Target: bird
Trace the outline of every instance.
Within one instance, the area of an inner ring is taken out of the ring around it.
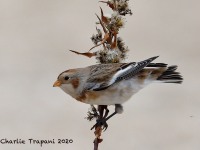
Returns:
[[[82,68],[70,69],[60,73],[56,81],[53,85],[53,87],[59,87],[66,93],[78,101],[84,103],[92,105],[115,105],[115,112],[109,116],[104,118],[104,123],[109,119],[116,114],[120,114],[123,112],[123,108],[122,104],[129,100],[132,96],[142,89],[148,85],[152,83],[173,83],[182,84],[183,78],[177,70],[177,65],[168,66],[168,64],[162,63],[151,63],[160,56],[156,56],[139,62],[119,63],[98,64]]]

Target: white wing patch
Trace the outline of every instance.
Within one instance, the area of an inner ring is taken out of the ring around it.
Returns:
[[[111,79],[108,85],[112,85],[120,75],[127,71],[133,67],[137,66],[137,63],[133,64],[135,65],[131,65],[127,67],[124,69],[120,69]]]
[[[92,86],[91,90],[92,89],[95,91],[105,90],[106,89],[115,83],[121,81],[125,79],[130,79],[132,77],[145,67],[151,62],[159,56],[155,56],[157,57],[153,57],[143,61],[137,63],[133,62],[133,63],[126,64],[117,69],[116,72],[110,80],[99,84],[97,85],[95,85],[95,87],[99,86],[99,87],[94,89]]]

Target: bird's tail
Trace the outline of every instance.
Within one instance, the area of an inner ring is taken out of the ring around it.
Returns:
[[[181,84],[183,80],[183,79],[179,72],[176,72],[177,66],[169,66],[166,71],[163,72],[163,73],[156,79],[165,83],[176,83]]]

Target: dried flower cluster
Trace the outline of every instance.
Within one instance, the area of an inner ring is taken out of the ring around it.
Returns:
[[[102,33],[100,29],[96,28],[97,32],[97,33],[96,35],[92,34],[94,35],[91,37],[92,42],[96,45],[100,42],[102,41]]]
[[[110,8],[115,11],[119,12],[120,15],[124,15],[124,17],[127,13],[128,14],[132,15],[131,9],[129,8],[128,1],[130,0],[110,0],[106,2],[105,1],[101,1],[99,2],[107,3]]]
[[[88,121],[92,121],[93,119],[97,119],[99,115],[98,111],[96,109],[92,104],[87,114],[86,120],[87,118]]]
[[[123,27],[125,23],[125,19],[123,18],[122,14],[125,15],[129,13],[123,13],[126,11],[127,12],[132,12],[127,10],[131,10],[128,8],[128,4],[127,0],[117,0],[115,1],[111,0],[113,1],[108,1],[106,2],[102,1],[100,2],[107,3],[113,10],[113,15],[112,13],[110,17],[104,15],[102,8],[101,11],[101,19],[97,16],[99,20],[99,24],[102,26],[104,33],[104,39],[102,36],[102,31],[99,29],[97,29],[97,34],[92,36],[92,40],[95,45],[92,49],[103,44],[103,49],[101,49],[95,53],[96,59],[101,63],[117,63],[122,61],[126,58],[126,54],[128,50],[121,38],[117,37],[117,35],[119,31],[119,29]]]
[[[132,14],[131,10],[129,8],[128,4],[128,0],[111,0],[107,1],[100,1],[100,2],[108,4],[108,5],[113,11],[113,13],[109,16],[105,16],[103,11],[100,7],[101,13],[101,17],[97,16],[98,20],[97,24],[99,24],[102,28],[102,30],[98,28],[96,28],[97,33],[92,35],[91,39],[94,44],[94,45],[90,50],[90,51],[93,49],[102,45],[102,47],[97,51],[92,53],[90,52],[82,53],[74,51],[72,51],[72,52],[86,56],[91,57],[95,56],[99,63],[118,63],[123,61],[126,57],[128,50],[128,48],[123,41],[122,38],[118,37],[119,30],[125,25],[125,20],[124,16],[128,14]]]

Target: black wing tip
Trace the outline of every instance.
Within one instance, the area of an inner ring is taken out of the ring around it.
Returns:
[[[153,61],[160,56],[155,56],[153,57],[152,57],[143,61],[142,62],[146,61],[147,63],[148,64]]]
[[[160,56],[156,56],[149,58],[153,60],[152,61],[159,57]]]
[[[168,64],[162,63],[151,63],[146,66],[147,67],[167,67]]]

